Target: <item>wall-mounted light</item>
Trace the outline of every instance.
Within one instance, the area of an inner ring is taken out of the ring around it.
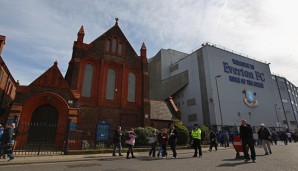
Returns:
[[[68,100],[68,104],[73,104],[73,100]]]

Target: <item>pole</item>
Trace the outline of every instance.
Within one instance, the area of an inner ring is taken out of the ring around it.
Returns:
[[[216,83],[217,94],[218,98],[219,107],[221,122],[221,130],[223,133],[223,121],[221,107],[220,99],[218,87],[217,78],[221,77],[221,75],[218,75],[215,77]]]

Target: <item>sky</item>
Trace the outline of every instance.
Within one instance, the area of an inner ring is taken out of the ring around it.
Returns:
[[[73,42],[77,39],[77,34],[82,24],[85,30],[84,43],[90,43],[115,24],[115,18],[119,18],[119,25],[138,55],[143,41],[146,45],[148,58],[153,57],[161,48],[165,49],[169,48],[183,52],[190,53],[200,48],[202,43],[209,42],[232,50],[263,62],[270,63],[271,73],[285,77],[298,87],[298,77],[294,74],[298,72],[298,9],[298,0],[175,0],[53,0],[0,0],[0,35],[6,35],[6,43],[1,55],[7,65],[15,80],[19,80],[21,85],[28,85],[53,65],[56,60],[60,71],[65,75],[72,53]]]

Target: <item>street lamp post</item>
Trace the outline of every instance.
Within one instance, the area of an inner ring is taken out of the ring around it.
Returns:
[[[221,131],[223,131],[223,121],[221,109],[221,105],[220,100],[218,87],[217,78],[221,77],[221,75],[216,75],[218,76],[215,76],[216,85],[218,100],[219,107],[221,122]]]
[[[277,121],[279,129],[280,131],[280,126],[281,126],[278,115],[277,110],[277,104],[274,104],[275,111],[276,113]]]

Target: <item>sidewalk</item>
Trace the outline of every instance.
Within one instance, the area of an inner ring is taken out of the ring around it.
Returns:
[[[111,153],[90,154],[78,155],[64,155],[44,156],[21,156],[23,157],[16,156],[14,160],[10,161],[7,160],[9,159],[0,159],[0,167],[6,165],[15,165],[34,164],[49,163],[66,162],[81,161],[100,160],[104,161],[105,160],[118,160],[125,159],[126,151],[123,150],[123,156],[119,157],[120,156],[113,157]],[[193,155],[194,150],[192,149],[177,149],[178,156],[179,154],[180,153],[190,153],[190,155]],[[136,157],[148,157],[148,151],[145,151],[141,152],[136,152],[134,153]],[[234,149],[231,146],[227,148],[222,147],[218,147],[218,150]],[[208,148],[202,148],[203,153],[204,152],[208,151]],[[171,156],[171,151],[169,148],[169,153]]]

